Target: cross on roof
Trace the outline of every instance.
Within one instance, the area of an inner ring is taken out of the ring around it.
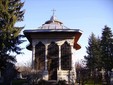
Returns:
[[[55,9],[51,10],[53,11],[53,17],[56,10]]]

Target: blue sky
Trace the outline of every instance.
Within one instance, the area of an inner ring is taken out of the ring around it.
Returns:
[[[74,53],[75,55],[75,59],[78,60],[83,59],[83,56],[86,55],[86,48],[85,48],[88,44],[88,39],[92,32],[97,36],[101,36],[102,29],[103,29],[105,25],[106,25],[111,28],[111,29],[113,33],[113,0],[25,0],[25,2],[23,9],[25,9],[24,21],[22,22],[17,23],[17,25],[21,26],[25,26],[24,30],[31,29],[36,29],[42,25],[45,21],[49,20],[52,15],[52,11],[50,10],[56,9],[55,14],[59,21],[60,20],[66,26],[72,29],[79,29],[83,31],[83,34],[78,42],[82,47],[82,48]],[[30,60],[31,60],[31,56],[32,56],[31,52],[24,49],[25,50],[21,50],[25,53],[17,56],[17,60],[19,64],[20,62],[25,64],[26,63]],[[30,42],[26,42],[22,45],[20,46],[24,47]]]

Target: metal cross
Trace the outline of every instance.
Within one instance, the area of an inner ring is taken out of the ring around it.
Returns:
[[[55,9],[51,10],[53,11],[53,17],[56,10]]]

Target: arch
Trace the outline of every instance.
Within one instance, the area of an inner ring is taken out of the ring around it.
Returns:
[[[49,76],[49,80],[57,80],[57,70],[59,63],[59,49],[58,45],[54,42],[51,42],[48,46],[48,57],[47,55],[48,61],[48,70]]]
[[[45,45],[41,42],[39,42],[35,47],[35,69],[38,70],[43,70],[45,67]]]
[[[71,56],[72,58],[71,51],[71,46],[66,40],[62,46],[61,44],[61,69],[64,70],[71,70],[71,61],[72,63]]]
[[[58,58],[59,54],[59,48],[57,44],[55,42],[51,42],[49,46],[48,44],[48,57],[51,58]]]

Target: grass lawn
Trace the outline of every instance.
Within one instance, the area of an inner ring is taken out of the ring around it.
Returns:
[[[83,85],[102,85],[102,82],[101,81],[97,81],[99,82],[94,84],[94,80],[89,79],[88,81],[84,82],[85,84]],[[81,83],[82,83],[82,82],[81,81]]]
[[[84,84],[87,85],[95,85],[93,84]],[[101,84],[94,84],[97,85],[103,85]]]
[[[87,82],[88,83],[84,85],[94,85],[94,82],[95,81],[90,80]],[[96,85],[102,85],[102,83],[100,82],[98,83],[95,84]]]
[[[16,80],[13,80],[12,85],[21,85],[27,82],[25,79],[20,79]]]

